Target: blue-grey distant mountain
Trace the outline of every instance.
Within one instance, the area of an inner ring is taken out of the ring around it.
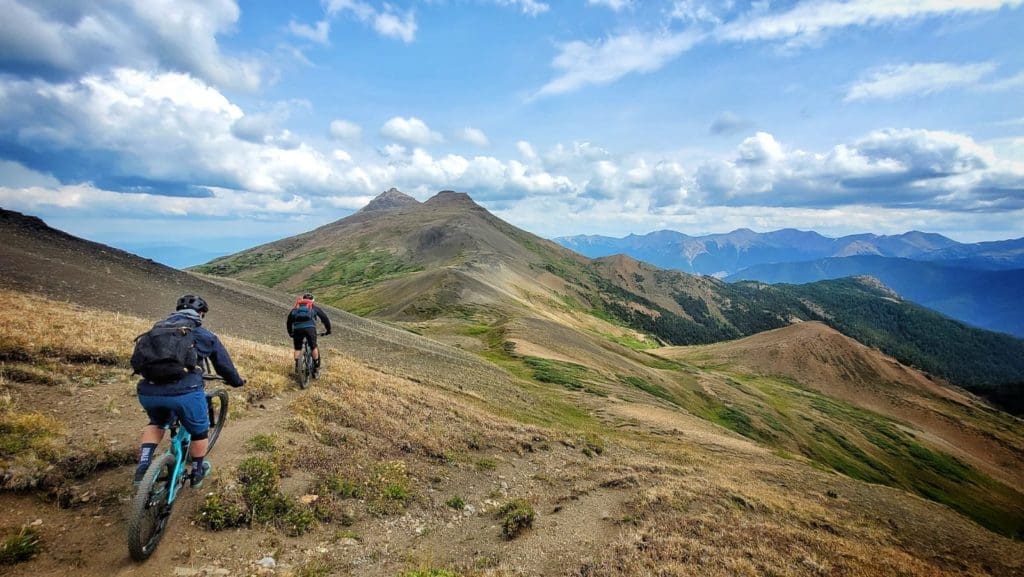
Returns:
[[[815,232],[790,229],[759,233],[746,229],[739,229],[728,233],[692,237],[679,232],[664,230],[642,235],[631,235],[621,238],[601,236],[573,236],[554,239],[558,243],[592,258],[622,253],[657,266],[686,272],[724,277],[748,267],[770,263],[802,262],[825,258],[870,255],[949,263],[964,267],[994,270],[1024,268],[1024,239],[972,244],[963,244],[938,234],[913,231],[898,235],[860,234],[831,239]]]
[[[921,260],[940,262],[968,268],[982,268],[994,270],[1024,268],[1024,238],[1010,240],[987,242],[982,242],[974,244],[960,244],[921,255]]]
[[[1024,291],[1024,269],[1006,270],[979,270],[951,266],[945,263],[925,262],[908,259],[868,255],[839,258],[829,258],[803,262],[755,265],[729,276],[726,281],[753,280],[770,283],[800,284],[852,276],[869,275],[878,279],[905,298],[956,319],[978,327],[1024,337],[1024,307],[1019,306]]]

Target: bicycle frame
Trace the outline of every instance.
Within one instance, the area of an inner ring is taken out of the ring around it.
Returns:
[[[185,484],[185,470],[191,460],[190,456],[191,436],[180,423],[177,415],[173,415],[171,424],[164,428],[172,433],[168,450],[175,458],[175,467],[168,488],[168,504],[173,503],[178,493],[179,488]],[[211,374],[212,368],[209,359],[204,359],[204,366],[206,373],[203,377],[204,381],[219,380],[223,379]]]
[[[179,487],[183,485],[185,469],[189,461],[189,451],[191,443],[191,435],[184,431],[184,427],[174,424],[168,427],[171,431],[171,436],[170,445],[168,450],[174,456],[176,464],[168,487],[168,503],[173,503],[177,495]]]

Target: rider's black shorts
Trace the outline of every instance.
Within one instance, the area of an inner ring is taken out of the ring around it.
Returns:
[[[298,351],[302,349],[303,341],[304,339],[309,342],[311,349],[315,349],[317,346],[317,334],[316,327],[310,327],[306,328],[293,329],[293,340],[294,350]]]

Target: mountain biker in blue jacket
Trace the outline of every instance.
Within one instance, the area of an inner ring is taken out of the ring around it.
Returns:
[[[288,335],[293,339],[295,367],[296,372],[299,368],[299,358],[304,339],[309,342],[314,362],[314,375],[318,376],[321,364],[317,341],[316,318],[320,319],[324,325],[326,335],[331,334],[331,323],[329,318],[320,307],[313,304],[314,296],[308,292],[303,294],[287,317],[286,326]],[[312,315],[300,308],[300,303],[310,306]]]
[[[139,460],[134,479],[136,484],[141,482],[149,466],[156,448],[162,439],[166,428],[177,415],[184,428],[191,436],[190,452],[192,459],[190,478],[192,488],[200,487],[212,466],[205,458],[208,445],[208,430],[210,425],[202,371],[186,372],[183,377],[174,382],[159,384],[143,378],[137,385],[138,400],[149,416],[149,424],[142,430]],[[217,374],[233,387],[242,387],[246,382],[236,370],[226,349],[215,334],[200,325],[209,309],[208,305],[201,297],[194,295],[184,295],[177,301],[176,310],[166,320],[176,325],[191,326],[200,367],[204,366],[203,359],[209,359]]]

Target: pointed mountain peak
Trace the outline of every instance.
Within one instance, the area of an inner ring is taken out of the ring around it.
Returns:
[[[439,192],[434,196],[425,201],[424,205],[463,205],[469,207],[479,207],[467,193],[457,192],[449,190],[445,190]]]
[[[403,193],[395,188],[391,188],[373,199],[358,212],[364,212],[388,210],[400,207],[421,204],[416,199]]]

